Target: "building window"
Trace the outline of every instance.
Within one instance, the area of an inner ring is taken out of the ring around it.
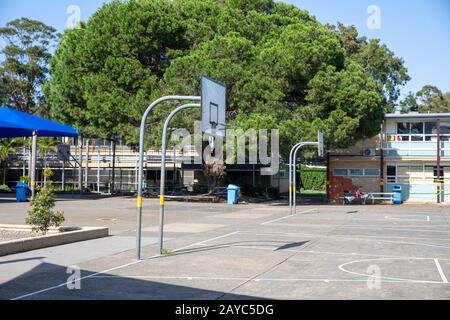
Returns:
[[[445,134],[450,134],[450,123],[445,123],[445,122],[440,124],[440,134],[447,135]]]
[[[347,176],[348,174],[347,169],[334,169],[334,171],[333,171],[335,176]]]
[[[365,169],[364,171],[364,175],[367,176],[379,176],[380,174],[380,173],[379,169]]]
[[[363,169],[349,169],[349,175],[352,176],[363,176],[364,174],[364,173]]]
[[[425,122],[425,134],[437,135],[437,126],[436,122]]]
[[[419,122],[417,123],[411,123],[410,126],[410,133],[413,134],[423,134],[424,129],[423,126],[423,122]]]
[[[409,134],[410,132],[410,123],[404,122],[398,122],[397,125],[397,134]]]

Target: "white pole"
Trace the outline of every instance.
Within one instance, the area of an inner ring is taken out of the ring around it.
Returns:
[[[101,148],[97,147],[97,154],[98,158],[97,165],[97,192],[100,193],[100,149]]]
[[[31,193],[31,198],[33,201],[35,197],[36,179],[36,168],[37,148],[37,131],[33,131],[32,140],[32,148],[31,153],[32,157],[31,162],[31,172],[30,176],[31,182],[30,181]]]
[[[80,137],[79,140],[79,144],[78,142],[79,148],[79,184],[80,194],[82,194],[82,188],[83,190],[82,181],[82,172],[83,154],[83,138]]]
[[[84,188],[87,189],[88,187],[88,179],[89,161],[89,139],[86,139],[86,161],[85,166],[84,183]]]

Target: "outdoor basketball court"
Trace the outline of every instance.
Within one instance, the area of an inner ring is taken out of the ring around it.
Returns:
[[[66,283],[68,278],[67,265],[59,265],[42,259],[60,250],[69,255],[84,246],[83,252],[96,250],[99,241],[110,241],[110,247],[122,237],[132,237],[133,230],[105,239],[39,250],[0,258],[0,270],[9,270],[10,278],[1,277],[0,298],[5,299],[257,299],[261,298],[284,299],[450,299],[450,242],[448,208],[434,205],[370,206],[298,206],[296,215],[289,217],[289,207],[280,203],[241,205],[229,208],[224,204],[201,204],[167,203],[168,215],[164,248],[172,250],[169,256],[158,256],[157,201],[150,201],[144,205],[154,213],[144,212],[142,261],[135,260],[135,248],[112,254],[105,253],[95,258],[82,261],[71,260],[69,264],[81,267],[81,290],[68,290]],[[41,256],[42,262],[26,272],[15,275],[12,269],[20,270],[21,264]]]

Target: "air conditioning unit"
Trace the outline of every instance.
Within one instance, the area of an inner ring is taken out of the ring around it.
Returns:
[[[371,157],[376,156],[376,148],[367,148],[363,150],[363,156],[367,157]]]

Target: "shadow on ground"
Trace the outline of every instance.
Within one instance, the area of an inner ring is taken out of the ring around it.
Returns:
[[[63,266],[42,262],[30,271],[10,281],[0,285],[0,300],[18,299],[45,300],[175,300],[214,300],[218,299],[247,300],[262,299],[257,297],[233,294],[225,292],[203,289],[188,286],[178,285],[125,277],[102,273],[100,277],[95,277],[98,273],[88,270],[81,270],[81,289],[68,289],[67,282],[72,283],[73,273]],[[41,292],[31,295],[26,295],[40,291]]]

